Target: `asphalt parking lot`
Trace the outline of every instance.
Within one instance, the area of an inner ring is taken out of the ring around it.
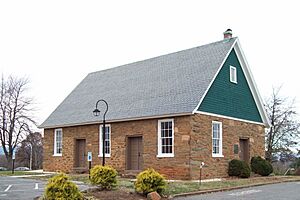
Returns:
[[[3,200],[18,200],[22,199],[27,200],[31,200],[43,194],[46,183],[45,182],[31,179],[18,178],[12,177],[8,177],[4,176],[6,177],[0,177],[0,199]]]
[[[281,183],[258,186],[241,189],[234,190],[222,192],[211,193],[199,195],[190,196],[174,198],[177,200],[300,200],[299,190],[300,186],[300,182],[284,182],[286,183]]]
[[[46,182],[32,179],[25,178],[21,178],[6,176],[0,176],[0,200],[31,200],[35,198],[36,197],[40,196],[44,193]],[[89,186],[79,182],[75,182],[78,186],[80,190],[84,190],[88,188]]]

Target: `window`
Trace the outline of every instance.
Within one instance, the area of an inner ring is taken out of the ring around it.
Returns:
[[[223,157],[222,152],[222,124],[221,122],[217,122],[213,121],[212,124],[212,156],[215,157]]]
[[[62,156],[62,129],[55,129],[54,134],[54,156]]]
[[[237,83],[237,72],[236,67],[230,66],[230,81],[233,83]]]
[[[165,119],[163,120],[158,120],[158,153],[157,157],[174,157],[174,120],[172,119]]]
[[[111,149],[111,129],[110,125],[105,125],[105,138],[104,143],[105,147],[104,145],[105,151],[105,157],[110,157]],[[103,157],[103,145],[102,147],[103,143],[102,141],[103,137],[102,135],[103,131],[103,125],[100,125],[100,129],[99,140],[100,141],[99,148],[99,157]]]

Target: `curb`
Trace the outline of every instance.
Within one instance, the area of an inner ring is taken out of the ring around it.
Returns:
[[[287,182],[296,182],[300,181],[300,180],[281,180],[283,181],[278,181],[270,182],[260,183],[248,185],[232,187],[217,189],[205,190],[192,192],[188,193],[176,194],[172,196],[171,196],[167,199],[173,199],[179,197],[183,197],[197,195],[205,194],[210,193],[221,192],[234,190],[239,189],[249,188],[251,187],[267,185],[275,184]]]
[[[32,174],[28,175],[23,175],[9,176],[15,178],[19,178],[34,177],[43,177],[53,175],[51,174]]]

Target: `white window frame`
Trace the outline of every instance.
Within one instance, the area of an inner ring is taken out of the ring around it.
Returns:
[[[174,119],[164,119],[162,120],[158,120],[158,132],[157,130],[158,138],[157,136],[158,140],[158,143],[157,148],[158,146],[157,153],[157,157],[174,157],[174,145],[175,147],[174,140]],[[161,138],[162,140],[161,133],[161,123],[164,122],[172,122],[172,153],[162,153],[162,145]]]
[[[212,157],[224,157],[223,155],[222,146],[223,148],[222,141],[222,135],[223,131],[222,128],[222,122],[216,121],[212,121],[212,127],[211,125],[212,129]],[[214,129],[213,131],[214,124],[218,124],[219,126],[219,132],[220,130],[219,135],[219,153],[214,153],[213,150],[213,139],[214,141],[213,133]]]
[[[230,82],[237,84],[237,71],[236,67],[232,66],[230,66]]]
[[[63,146],[63,132],[61,128],[59,129],[55,129],[54,132],[54,152],[53,156],[62,156]],[[61,133],[61,153],[57,153],[57,134],[59,130]]]
[[[103,149],[102,144],[103,144],[102,139],[103,138],[102,135],[103,125],[100,125],[99,128],[99,153],[98,157],[103,157],[103,151],[102,153]],[[109,154],[105,153],[105,157],[111,157],[111,125],[109,124],[105,124],[106,127],[109,127],[109,148],[110,146],[109,150]]]

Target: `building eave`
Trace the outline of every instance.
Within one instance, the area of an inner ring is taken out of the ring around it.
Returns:
[[[145,120],[150,119],[154,119],[176,117],[192,115],[194,113],[190,112],[186,112],[188,113],[183,113],[169,114],[152,116],[140,117],[130,118],[118,119],[106,120],[106,123],[126,122],[130,121]],[[96,121],[85,122],[79,123],[61,124],[45,126],[40,125],[38,128],[43,129],[48,129],[59,128],[70,127],[88,125],[101,124],[102,122],[102,120],[98,120]]]

